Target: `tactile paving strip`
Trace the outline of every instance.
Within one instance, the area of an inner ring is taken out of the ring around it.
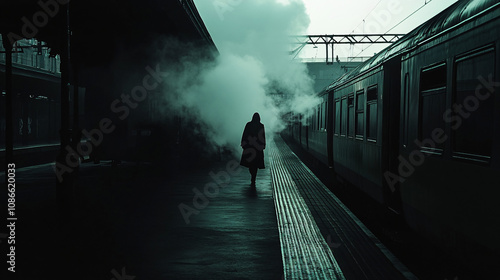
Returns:
[[[336,242],[332,249],[338,264],[342,270],[345,278],[350,279],[418,279],[372,234],[336,196],[327,189],[324,185],[298,158],[283,141],[279,135],[273,139],[273,154],[270,158],[274,160],[279,159],[280,166],[285,169],[290,176],[299,195],[303,197],[302,201],[309,201],[310,210],[306,205],[307,213],[315,212],[316,222],[328,232],[323,234],[329,238],[329,243]]]
[[[273,192],[280,236],[284,269],[284,279],[345,279],[344,276],[327,243],[321,234],[304,200],[300,194],[295,183],[284,164],[282,155],[275,146],[274,140],[269,142],[270,165],[273,188]]]

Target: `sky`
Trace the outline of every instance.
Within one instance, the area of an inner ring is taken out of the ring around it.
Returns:
[[[391,33],[398,33],[403,34],[407,33],[457,1],[458,0],[265,0],[281,3],[286,6],[293,2],[303,3],[304,12],[309,22],[303,21],[304,33],[297,35],[356,34]],[[227,38],[227,25],[240,26],[246,26],[258,25],[262,22],[267,22],[262,17],[273,17],[273,15],[263,11],[261,16],[255,18],[245,17],[235,17],[241,14],[240,9],[244,9],[246,0],[195,0],[198,10],[214,40],[217,45],[232,38]],[[370,56],[388,45],[385,44],[371,46],[363,45],[348,46],[340,45],[335,46],[335,54],[341,57],[358,56]],[[297,57],[308,58],[325,58],[325,52],[324,45],[318,48],[308,44]],[[401,23],[401,21],[417,10],[419,11]],[[291,50],[298,46],[290,46]],[[251,0],[259,2],[264,0]]]

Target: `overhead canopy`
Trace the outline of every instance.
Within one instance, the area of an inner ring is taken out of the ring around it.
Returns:
[[[71,49],[72,58],[89,65],[96,65],[105,64],[111,60],[116,47],[124,47],[134,49],[148,44],[160,36],[167,36],[174,37],[182,41],[187,41],[216,50],[215,46],[198,13],[192,0],[104,0],[72,0],[5,0],[0,2],[0,33],[7,39],[12,41],[21,38],[34,38],[46,42],[53,53],[60,53],[63,45],[65,28],[63,21],[68,4],[70,9]]]

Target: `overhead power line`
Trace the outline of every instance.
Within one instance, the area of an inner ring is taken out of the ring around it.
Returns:
[[[370,11],[363,19],[353,30],[350,34],[353,34],[358,27],[365,22],[365,21],[368,17],[378,6],[382,1],[383,0],[379,0],[379,1]]]
[[[398,26],[412,16],[419,11],[429,3],[433,0],[425,0],[424,4],[418,8],[406,17],[391,28],[384,33],[384,35],[385,35],[392,30]],[[351,58],[353,59],[359,56],[360,55],[367,49],[374,44],[370,44],[367,48],[363,50],[356,55]]]

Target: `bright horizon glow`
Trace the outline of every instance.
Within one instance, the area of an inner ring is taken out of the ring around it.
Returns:
[[[310,24],[307,30],[308,35],[354,34],[370,34],[377,33],[382,34],[389,33],[406,34],[456,2],[457,0],[423,0],[416,1],[404,0],[355,0],[351,1],[341,0],[302,0],[306,7],[306,11],[310,18]],[[388,44],[377,44],[370,46],[365,44],[353,45],[355,46],[343,45],[335,45],[335,55],[341,57],[364,56],[370,56],[388,46]],[[324,44],[314,49],[312,45],[306,45],[298,57],[305,58],[316,58],[318,59],[326,57]],[[421,7],[423,7],[410,17],[402,22],[401,21]]]

